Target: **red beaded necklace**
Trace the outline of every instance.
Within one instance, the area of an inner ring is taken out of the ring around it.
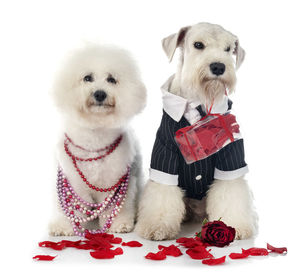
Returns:
[[[104,158],[110,154],[117,148],[123,138],[121,134],[111,145],[105,147],[105,148],[94,151],[87,150],[79,146],[74,144],[73,142],[67,134],[65,134],[64,148],[66,153],[72,160],[72,162],[77,172],[88,187],[94,190],[102,192],[105,192],[114,190],[121,185],[121,184],[126,178],[126,174],[120,178],[118,182],[114,185],[108,188],[99,188],[93,185],[87,180],[85,176],[79,168],[77,162],[78,161],[85,162],[92,161],[96,161]],[[76,156],[71,153],[69,149],[69,145],[70,143],[76,147],[89,152],[96,152],[105,151],[105,153],[97,157],[91,158],[81,158]]]

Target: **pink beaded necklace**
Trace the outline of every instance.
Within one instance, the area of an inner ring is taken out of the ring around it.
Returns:
[[[110,154],[115,150],[122,140],[122,136],[116,139],[115,142],[103,149],[94,152],[98,152],[105,151],[105,153],[97,157],[84,159],[76,156],[71,153],[68,147],[70,143],[79,148],[85,151],[93,152],[95,151],[90,151],[74,144],[70,138],[66,134],[66,139],[64,143],[64,147],[67,154],[71,159],[76,170],[81,177],[84,183],[86,183],[92,190],[103,192],[110,192],[103,202],[99,203],[91,203],[84,200],[77,194],[64,174],[61,167],[58,168],[57,183],[57,191],[60,204],[67,217],[71,222],[75,235],[80,236],[84,236],[87,231],[91,233],[104,233],[110,228],[114,219],[120,211],[125,200],[127,191],[130,174],[130,167],[128,167],[126,172],[119,180],[116,184],[108,188],[99,188],[89,183],[83,173],[78,167],[77,161],[94,161],[102,159]],[[99,218],[104,218],[106,221],[102,228],[93,230],[88,230],[83,227],[83,224],[87,222]],[[104,212],[110,210],[110,214],[104,214]]]

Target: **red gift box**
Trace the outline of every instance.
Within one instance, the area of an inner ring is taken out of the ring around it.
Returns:
[[[196,161],[204,159],[210,156],[218,151],[231,142],[235,141],[237,138],[232,134],[236,133],[240,133],[239,126],[236,121],[236,117],[228,112],[222,115],[220,114],[209,114],[203,118],[199,121],[192,125],[178,130],[175,135],[175,140],[178,145],[181,152],[187,164],[190,164]]]

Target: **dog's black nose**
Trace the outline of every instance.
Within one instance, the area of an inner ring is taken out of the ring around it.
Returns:
[[[105,91],[101,90],[98,90],[94,92],[94,98],[95,98],[97,102],[102,102],[106,99],[107,95]]]
[[[225,65],[223,63],[215,62],[216,63],[211,63],[210,65],[210,69],[213,74],[218,76],[223,74],[225,71]]]

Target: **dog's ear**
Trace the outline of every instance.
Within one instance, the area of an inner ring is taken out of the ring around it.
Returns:
[[[187,32],[190,27],[191,26],[187,26],[180,29],[178,33],[173,34],[167,37],[162,40],[162,45],[163,49],[167,56],[169,60],[169,62],[171,62],[174,54],[177,47],[181,45]]]
[[[235,44],[235,48],[233,54],[237,55],[236,56],[236,69],[238,69],[240,67],[244,60],[245,56],[245,51],[240,45],[238,40],[236,40]]]

